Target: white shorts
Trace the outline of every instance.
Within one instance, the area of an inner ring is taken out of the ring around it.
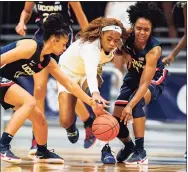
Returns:
[[[86,75],[82,75],[76,74],[71,71],[67,68],[63,66],[60,69],[63,73],[64,74],[70,78],[70,79],[76,83],[85,91],[87,86],[87,77]],[[60,94],[58,93],[65,92],[70,93],[65,87],[58,82],[57,81],[58,95]],[[103,81],[102,77],[98,74],[97,76],[98,82],[99,87],[101,87],[101,86],[103,82]]]
[[[87,78],[86,75],[82,75],[76,74],[72,72],[68,69],[65,67],[61,67],[60,69],[63,73],[64,74],[70,78],[70,79],[76,83],[82,88],[82,86],[84,82],[84,80],[85,82]],[[65,87],[58,82],[57,81],[58,94],[62,92],[65,92],[70,93]]]

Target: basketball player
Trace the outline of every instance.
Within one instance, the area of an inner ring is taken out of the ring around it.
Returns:
[[[102,73],[102,66],[106,63],[112,61],[114,56],[115,51],[120,42],[120,39],[127,36],[127,33],[122,24],[119,20],[114,19],[110,18],[97,18],[90,23],[84,30],[80,31],[77,35],[79,39],[69,46],[69,47],[60,57],[59,65],[63,73],[64,73],[75,82],[78,83],[87,94],[92,96],[95,99],[104,104],[108,103],[101,97],[100,92],[100,88],[103,81],[101,77]],[[79,132],[75,124],[76,117],[75,116],[75,107],[77,99],[74,95],[69,92],[64,86],[58,84],[59,101],[60,119],[61,126],[70,132],[75,133],[79,136]],[[109,149],[105,152],[104,163],[108,161],[114,163],[115,160]],[[92,126],[93,120],[94,119],[90,118],[84,122],[84,125]]]
[[[185,2],[181,1],[180,1],[176,3],[174,7],[175,10],[176,7],[181,8],[183,9],[184,21],[184,34],[180,41],[173,50],[170,55],[164,58],[163,59],[163,63],[167,66],[172,63],[174,62],[175,58],[180,52],[182,50],[185,48],[186,48],[187,44],[187,2],[183,1]],[[187,158],[187,150],[184,155],[185,158]]]
[[[170,64],[173,63],[173,62],[175,58],[179,53],[182,49],[186,48],[187,44],[187,2],[177,2],[174,8],[177,7],[181,8],[183,9],[184,21],[184,34],[180,41],[173,50],[169,56],[168,56],[163,59],[163,62],[166,66],[166,64]]]
[[[25,2],[25,6],[24,9],[21,14],[19,23],[16,27],[16,32],[22,36],[26,35],[26,25],[28,22],[32,14],[32,11],[35,4],[39,16],[36,20],[37,25],[38,23],[39,28],[35,34],[35,37],[39,40],[43,41],[43,36],[44,30],[42,29],[42,25],[43,21],[45,21],[50,14],[55,13],[60,13],[63,17],[64,21],[68,24],[70,34],[69,37],[69,41],[67,45],[69,46],[73,41],[73,32],[71,24],[72,24],[71,16],[70,11],[70,7],[72,8],[81,27],[82,30],[88,23],[87,19],[82,9],[80,2],[73,2],[51,1],[53,2],[47,1],[37,1],[35,2]],[[48,77],[48,73],[47,69],[44,69],[44,70],[34,76],[34,96],[36,99],[38,104],[42,111],[43,112],[44,112],[45,106],[45,98],[47,86]],[[90,116],[89,112],[88,111],[84,105],[79,99],[77,103],[76,113],[80,113],[80,118],[85,121]],[[86,132],[86,137],[84,141],[84,148],[88,148],[94,143],[95,139],[93,135],[90,131],[91,129],[87,127],[85,128]],[[36,145],[36,141],[34,136],[33,134],[32,145],[30,149],[29,154],[33,154],[35,153],[37,148]],[[68,133],[67,132],[69,141],[73,143],[79,138],[73,134],[75,133]],[[59,58],[60,57],[54,57],[58,63]],[[86,117],[87,114],[87,118]]]
[[[159,23],[164,21],[164,16],[161,10],[151,2],[138,2],[134,5],[131,5],[127,11],[129,15],[129,20],[133,27],[133,31],[130,36],[125,42],[121,49],[124,55],[129,54],[132,58],[132,62],[127,74],[125,75],[123,85],[121,86],[120,93],[115,103],[115,106],[113,114],[118,120],[120,125],[120,129],[119,133],[117,137],[121,140],[125,147],[118,152],[117,157],[117,161],[121,162],[126,160],[125,164],[148,164],[148,159],[146,153],[144,149],[144,140],[145,124],[146,118],[143,109],[144,106],[147,105],[158,98],[162,93],[164,89],[167,74],[167,70],[164,67],[161,56],[161,47],[159,43],[152,35],[152,31]],[[133,119],[133,127],[135,138],[135,146],[130,138],[128,130],[126,124]]]
[[[98,106],[95,101],[95,97],[91,98],[80,89],[81,88],[61,72],[55,60],[51,58],[51,54],[59,55],[63,53],[66,48],[66,45],[68,41],[68,32],[63,29],[64,25],[63,20],[60,14],[51,14],[43,24],[44,30],[44,43],[34,39],[24,39],[11,43],[4,47],[1,47],[1,67],[0,88],[1,92],[0,101],[2,106],[6,109],[12,107],[15,111],[8,124],[0,140],[0,150],[1,160],[16,163],[20,163],[21,159],[13,154],[10,149],[10,143],[13,137],[18,130],[24,123],[26,119],[31,120],[34,131],[36,138],[38,148],[36,153],[35,160],[36,162],[59,163],[64,163],[63,158],[52,152],[47,149],[47,123],[44,115],[41,110],[37,106],[35,98],[30,95],[25,90],[15,83],[17,78],[21,76],[29,76],[41,71],[45,68],[47,68],[48,72],[71,92],[76,96],[91,106],[96,114],[102,113],[102,105]],[[101,110],[97,112],[96,110]],[[100,107],[101,109],[97,108]]]

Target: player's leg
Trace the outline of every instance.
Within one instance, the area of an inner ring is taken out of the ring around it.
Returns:
[[[137,104],[134,108],[132,113],[134,121],[133,126],[134,133],[135,137],[135,147],[134,154],[125,162],[128,164],[134,164],[132,163],[141,164],[147,164],[148,162],[148,160],[146,152],[144,149],[144,142],[145,124],[146,118],[143,109],[144,106],[149,104],[149,103],[158,99],[158,98],[162,93],[166,84],[166,77],[168,73],[168,72],[165,68],[162,72],[163,76],[162,78],[161,75],[156,75],[150,84],[146,93],[144,96]],[[134,95],[134,94],[129,98],[131,99]]]
[[[120,89],[121,91],[116,101],[115,102],[115,108],[114,106],[113,116],[117,119],[120,126],[120,129],[118,134],[117,137],[124,145],[124,146],[118,153],[116,158],[118,162],[122,162],[126,160],[133,152],[134,146],[134,144],[130,137],[128,128],[127,127],[123,122],[120,122],[120,117],[122,113],[123,110],[128,103],[128,100],[131,94],[132,94],[132,90],[128,87],[126,83],[124,82]]]
[[[48,77],[49,73],[48,73],[47,69],[43,69],[41,72],[37,73],[33,76],[34,82],[34,96],[36,100],[37,104],[43,113],[46,114],[44,113],[45,109],[45,98],[47,89],[47,85]],[[37,149],[37,145],[34,134],[32,131],[32,143],[29,153],[29,155],[34,155],[36,152]]]
[[[144,148],[144,141],[145,127],[145,123],[146,119],[145,114],[143,110],[143,107],[151,101],[151,93],[149,89],[148,89],[144,97],[144,98],[141,99],[134,108],[133,111],[132,116],[133,114],[133,128],[135,139],[135,144],[134,153],[126,160],[126,164],[148,164],[148,160],[146,152]],[[129,101],[130,101],[132,97],[133,97],[135,93],[130,97]]]
[[[36,162],[57,163],[64,163],[64,161],[61,157],[54,153],[49,151],[47,148],[47,138],[48,132],[47,123],[45,117],[45,116],[41,111],[37,105],[35,100],[33,96],[32,96],[26,91],[22,88],[16,84],[7,89],[4,99],[5,102],[14,106],[15,106],[15,110],[16,110],[8,124],[4,132],[0,141],[1,155],[1,159],[11,162],[18,163],[21,161],[17,156],[15,159],[15,155],[10,151],[10,143],[14,135],[23,124],[27,118],[28,119],[31,120],[36,138],[38,148],[36,154],[37,158],[35,158]],[[16,97],[16,99],[13,98]]]
[[[85,135],[84,144],[84,148],[88,148],[92,147],[95,143],[96,142],[96,138],[93,133],[92,130],[92,125],[95,118],[95,115],[91,107],[84,103],[78,99],[77,102],[76,109],[76,113],[83,122],[84,123],[85,133],[86,133]],[[88,89],[87,77],[83,77],[80,81],[81,88],[82,88],[85,93],[91,97],[91,94],[89,88]],[[99,91],[103,81],[101,76],[97,75],[98,84],[99,86]]]
[[[22,88],[16,84],[14,84],[6,88],[4,86],[4,96],[2,97],[2,101],[17,108],[17,109],[12,116],[6,127],[5,131],[2,135],[0,142],[1,154],[1,159],[6,160],[10,162],[17,162],[22,161],[18,158],[15,158],[14,154],[10,151],[10,143],[13,137],[20,127],[24,124],[25,120],[29,118],[36,106],[36,102],[34,98]],[[36,125],[36,127],[40,130],[35,130],[36,132],[36,136],[38,144],[43,145],[45,145],[47,141],[47,124],[45,118],[40,114],[39,119],[38,117],[39,120]],[[41,131],[43,132],[38,132]]]
[[[60,125],[64,128],[66,129],[68,138],[71,143],[76,143],[78,140],[79,136],[79,132],[76,126],[76,121],[75,108],[77,100],[77,98],[73,95],[67,92],[63,91],[59,93],[59,98],[58,96],[59,103]]]
[[[96,139],[94,135],[93,134],[92,130],[92,126],[94,119],[94,114],[91,108],[85,104],[79,99],[77,99],[76,108],[76,113],[81,120],[82,122],[83,120],[85,131],[84,148],[89,148],[94,145],[94,144],[96,141]]]

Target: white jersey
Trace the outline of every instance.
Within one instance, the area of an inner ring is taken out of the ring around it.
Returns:
[[[103,64],[109,62],[113,59],[115,50],[114,50],[107,55],[104,52],[101,48],[100,41],[99,39],[98,39],[91,43],[87,42],[83,43],[79,39],[70,45],[66,51],[60,56],[59,65],[62,70],[65,74],[69,74],[76,77],[77,76],[82,78],[86,76],[88,85],[89,88],[91,93],[95,92],[95,91],[99,92],[98,88],[97,75],[97,74],[101,75],[102,74],[102,70],[101,69]],[[80,81],[76,80],[77,84],[78,83]]]

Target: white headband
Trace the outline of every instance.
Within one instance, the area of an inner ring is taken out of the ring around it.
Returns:
[[[122,31],[120,27],[115,25],[108,25],[110,26],[106,26],[102,28],[102,31],[109,31],[110,30],[115,31],[121,34],[122,34]]]

